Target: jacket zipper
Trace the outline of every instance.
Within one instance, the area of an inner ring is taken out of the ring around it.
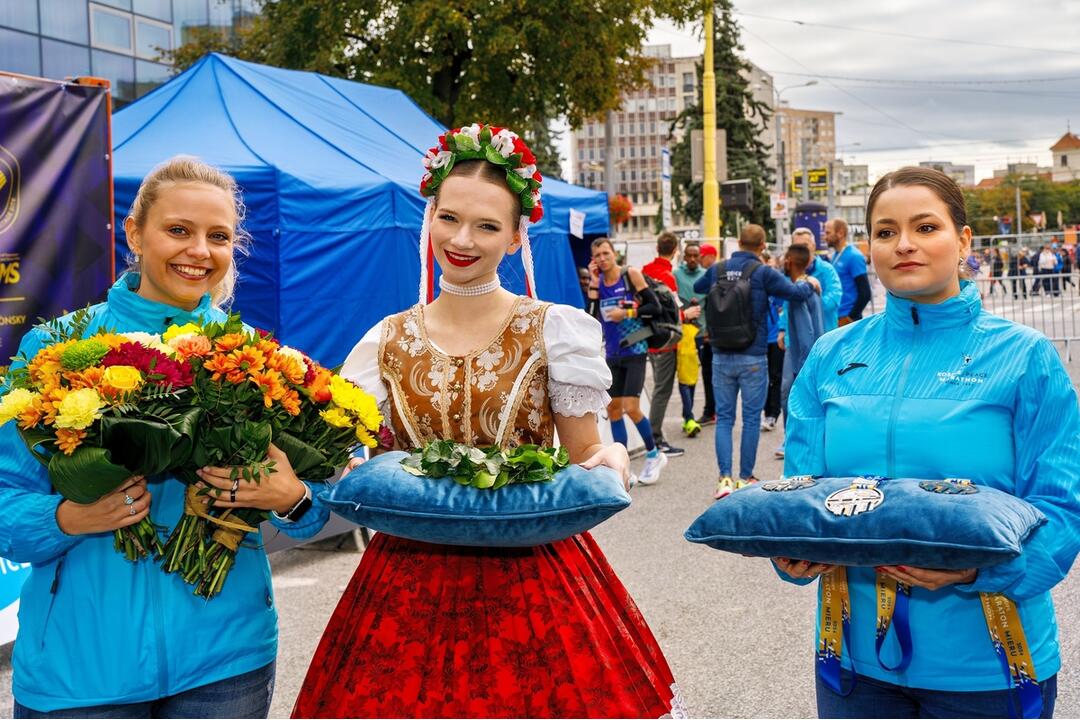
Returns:
[[[57,562],[53,580],[50,586],[50,600],[41,633],[41,648],[44,649],[45,645],[45,636],[51,617],[53,611],[60,582],[61,573],[64,562],[66,558],[66,552],[60,556]]]
[[[896,424],[907,383],[911,364],[915,354],[916,346],[921,336],[921,327],[920,318],[916,307],[912,304],[911,313],[913,325],[913,333],[907,356],[904,361],[900,378],[894,397],[888,425],[887,442],[886,476],[891,478],[896,476],[895,467]]]

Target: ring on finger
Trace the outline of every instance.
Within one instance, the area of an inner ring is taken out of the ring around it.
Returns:
[[[230,490],[230,502],[235,503],[236,501],[236,494],[239,487],[240,480],[238,478],[234,480]]]
[[[125,492],[124,497],[124,501],[123,499],[124,504],[129,506],[134,503],[135,499],[129,494]]]
[[[129,515],[133,515],[137,514],[137,509],[133,506],[129,506]]]

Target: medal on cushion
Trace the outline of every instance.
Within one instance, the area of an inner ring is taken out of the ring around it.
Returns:
[[[760,485],[764,491],[775,492],[784,492],[804,489],[816,485],[816,483],[812,476],[806,475],[802,476],[795,476],[778,480],[764,482]]]
[[[951,495],[964,494],[974,494],[979,492],[978,487],[972,483],[970,479],[949,478],[936,481],[922,481],[918,483],[921,489],[939,494],[947,494]]]
[[[826,508],[835,515],[843,517],[849,517],[873,511],[883,503],[885,496],[879,485],[882,478],[878,477],[859,477],[852,482],[851,486],[830,494],[825,501]]]

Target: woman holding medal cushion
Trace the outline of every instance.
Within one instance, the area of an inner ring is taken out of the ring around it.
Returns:
[[[667,662],[636,606],[588,532],[534,548],[462,547],[425,543],[378,533],[366,551],[318,646],[293,711],[295,717],[655,717],[686,714]],[[384,403],[400,448],[413,450],[439,438],[477,446],[553,445],[555,430],[573,462],[590,469],[605,464],[627,480],[629,460],[624,445],[601,445],[595,415],[606,407],[611,376],[601,354],[601,325],[581,310],[535,300],[528,226],[541,218],[540,177],[527,146],[510,130],[476,124],[447,132],[426,156],[421,193],[429,198],[420,239],[421,267],[420,304],[382,320],[361,339],[344,362],[342,373]],[[505,255],[521,251],[529,298],[501,289],[497,271]],[[441,267],[440,294],[434,299],[433,262]]]
[[[949,571],[918,567],[844,568],[850,597],[850,626],[843,624],[842,669],[823,647],[818,657],[817,704],[820,717],[1010,717],[1022,706],[1024,717],[1052,717],[1060,659],[1051,589],[1064,578],[1080,549],[1080,418],[1075,391],[1053,345],[1040,333],[983,311],[977,286],[961,277],[971,240],[962,193],[954,181],[936,170],[904,167],[879,179],[868,199],[872,263],[889,294],[885,311],[820,338],[792,389],[787,434],[785,475],[873,476],[937,479],[960,477],[1016,495],[1038,508],[1050,521],[1032,534],[1018,558],[989,568]],[[992,645],[980,593],[1000,593],[1016,604],[1038,685],[1010,677]],[[879,578],[884,589],[897,581],[909,614],[911,649],[904,654],[887,633],[880,661],[875,641]],[[822,574],[822,586],[834,597],[845,574],[834,567],[777,557],[774,562],[784,579],[804,585]],[[978,451],[969,452],[970,438],[978,438]]]
[[[11,420],[0,428],[0,557],[33,565],[21,592],[18,634],[13,653],[14,717],[155,718],[267,717],[273,690],[277,647],[277,622],[266,555],[262,547],[240,547],[232,574],[219,597],[209,602],[193,594],[190,586],[149,559],[131,563],[115,551],[112,531],[149,517],[158,524],[173,528],[183,511],[186,484],[174,477],[135,478],[91,505],[61,499],[52,489],[45,469],[30,455]],[[103,328],[125,333],[161,333],[174,324],[224,320],[236,278],[233,254],[242,243],[242,203],[234,178],[193,158],[177,157],[155,168],[142,182],[124,227],[133,259],[130,269],[109,290],[106,301],[90,307],[90,332]],[[271,449],[278,470],[240,488],[237,503],[286,513],[306,491],[281,452]],[[34,328],[21,340],[19,355],[32,358],[48,339],[42,328]]]

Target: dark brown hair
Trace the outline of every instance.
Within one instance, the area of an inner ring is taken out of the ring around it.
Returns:
[[[786,255],[799,270],[805,270],[809,265],[811,261],[811,252],[805,245],[797,244],[793,244],[788,247],[786,251]]]
[[[513,214],[510,228],[515,231],[518,229],[518,220],[522,212],[521,198],[511,191],[506,178],[506,170],[486,160],[475,159],[457,162],[446,177],[457,177],[476,178],[500,186],[513,196]],[[439,190],[435,192],[436,205],[438,201]]]
[[[613,253],[616,252],[613,244],[610,238],[606,237],[600,237],[593,240],[590,247],[591,251],[594,251],[606,243],[610,247]]]
[[[968,224],[964,196],[958,184],[949,176],[938,170],[930,168],[907,166],[888,173],[877,181],[868,198],[866,210],[867,227],[872,227],[874,206],[883,193],[895,187],[903,187],[919,186],[928,188],[948,207],[949,215],[958,233]],[[870,232],[871,240],[874,235]]]
[[[670,256],[677,250],[679,243],[678,238],[672,232],[666,231],[660,234],[657,238],[657,252],[659,256],[666,257]]]
[[[742,230],[739,237],[738,243],[741,248],[755,248],[764,245],[766,241],[766,234],[764,228],[760,225],[751,223],[745,226]]]

